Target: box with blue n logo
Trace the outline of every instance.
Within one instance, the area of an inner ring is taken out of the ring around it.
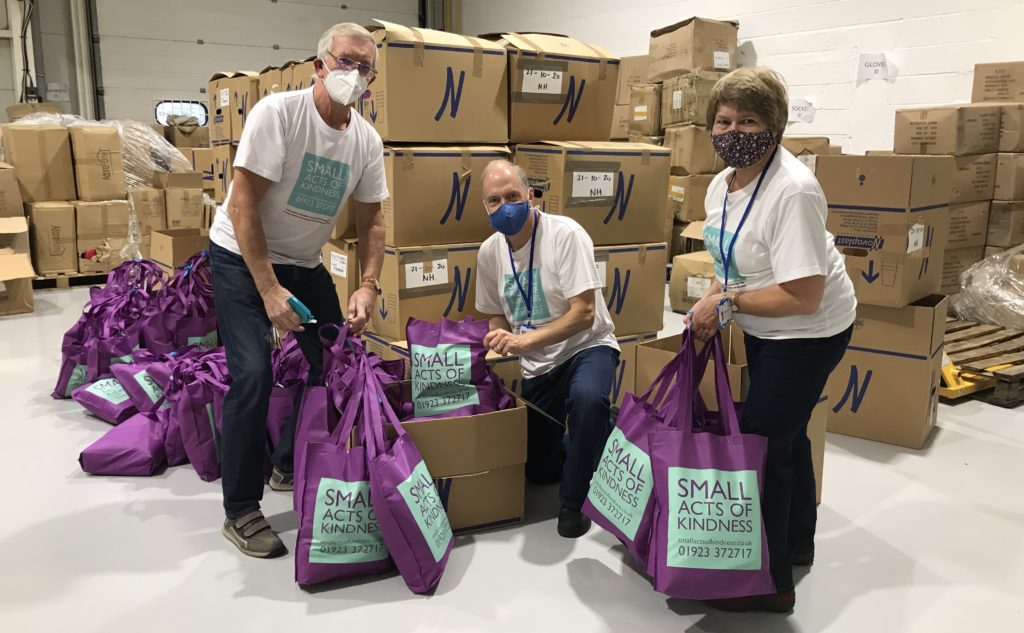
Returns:
[[[484,39],[413,27],[377,20],[377,25],[369,27],[378,43],[377,80],[370,86],[371,98],[357,101],[360,115],[373,125],[385,141],[427,143],[506,143],[508,139],[508,98],[506,76],[506,51],[502,46]]]
[[[937,292],[942,282],[943,259],[949,237],[949,205],[954,164],[951,157],[925,156],[818,156],[816,175],[828,202],[827,229],[834,237],[836,246],[845,256],[847,270],[860,303],[899,308]]]
[[[666,239],[669,209],[666,191],[668,186],[671,152],[665,148],[641,143],[549,141],[516,146],[516,163],[525,169],[537,201],[545,212],[570,217],[586,229],[596,246],[661,242]]]
[[[385,243],[390,246],[418,246],[435,244],[481,242],[493,233],[483,204],[482,179],[483,170],[490,161],[511,158],[511,153],[506,146],[389,146],[384,150],[384,160],[390,197],[382,203],[385,228]]]
[[[660,331],[663,327],[665,300],[665,284],[668,259],[668,245],[662,242],[635,245],[594,247],[594,256],[599,278],[603,281],[602,296],[614,324],[616,336],[632,335]]]
[[[559,35],[536,33],[498,33],[482,36],[508,49],[509,138],[516,143],[546,140],[595,140],[607,138],[618,90],[620,58],[601,47]]]
[[[923,447],[936,422],[947,309],[946,296],[933,295],[903,308],[889,308],[859,304],[852,339],[844,358],[830,376],[826,390],[829,400],[828,431],[918,449]]]

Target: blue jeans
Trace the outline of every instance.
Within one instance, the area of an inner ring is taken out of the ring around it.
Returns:
[[[224,345],[232,383],[225,398],[222,425],[221,467],[224,509],[228,518],[237,518],[259,509],[264,487],[264,463],[268,444],[266,424],[272,381],[269,337],[271,326],[263,302],[250,272],[242,257],[212,243],[210,248],[214,296],[220,338]],[[284,265],[273,265],[279,283],[308,307],[320,324],[342,322],[342,312],[332,279],[322,265],[312,268]],[[306,325],[303,333],[293,333],[311,367],[310,381],[319,380],[323,361],[317,325]],[[295,415],[283,431],[281,440],[272,458],[276,468],[291,473],[294,448]]]
[[[609,346],[598,346],[581,351],[548,373],[523,381],[522,393],[524,398],[556,420],[564,421],[568,428],[567,442],[565,435],[566,429],[532,409],[528,410],[528,439],[526,473],[528,480],[535,483],[552,483],[561,479],[560,498],[562,506],[579,511],[589,491],[590,482],[612,427],[609,397],[620,352]]]

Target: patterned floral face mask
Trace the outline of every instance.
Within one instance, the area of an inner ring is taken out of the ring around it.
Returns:
[[[740,169],[754,165],[762,159],[773,149],[775,142],[775,136],[769,128],[761,132],[754,133],[735,130],[711,136],[715,150],[727,166]]]

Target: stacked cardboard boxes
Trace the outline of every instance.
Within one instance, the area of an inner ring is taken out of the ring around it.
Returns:
[[[635,85],[646,83],[649,61],[649,55],[622,57],[620,61],[618,80],[611,132],[609,136],[609,140],[628,140],[630,133],[631,109],[630,101],[632,89]]]
[[[29,223],[24,214],[21,195],[14,168],[8,164],[0,162],[0,316],[31,312],[35,309],[32,282],[35,276],[30,253]]]

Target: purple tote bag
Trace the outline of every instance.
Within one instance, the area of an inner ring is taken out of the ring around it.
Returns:
[[[655,487],[653,546],[647,567],[653,570],[655,589],[674,597],[703,600],[774,593],[775,589],[769,570],[769,558],[761,508],[767,441],[765,437],[740,432],[738,416],[732,399],[721,338],[718,334],[708,343],[715,361],[716,390],[720,417],[717,432],[701,431],[690,424],[682,424],[676,429],[654,432],[649,437]],[[692,418],[698,396],[680,400],[680,419]]]
[[[416,593],[426,593],[436,587],[444,571],[453,546],[453,537],[449,522],[431,476],[411,437],[404,430],[368,362],[364,360],[363,414],[361,425],[368,457],[372,500],[385,541],[398,569],[410,590]],[[393,442],[384,440],[384,426],[386,422],[391,424],[398,436]]]
[[[80,387],[73,392],[72,398],[81,405],[94,416],[112,425],[118,425],[138,413],[129,396],[116,378],[111,377],[98,380],[90,384]]]
[[[156,473],[166,462],[164,454],[164,425],[155,414],[140,413],[133,416],[121,424],[111,429],[102,437],[84,450],[78,458],[83,471],[95,475],[150,476]]]

